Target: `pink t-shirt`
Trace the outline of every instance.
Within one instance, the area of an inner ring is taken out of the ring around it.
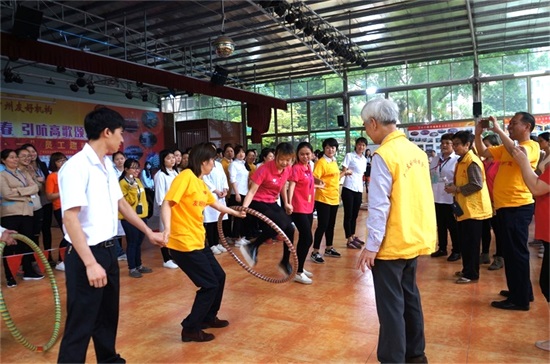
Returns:
[[[297,213],[308,214],[312,213],[314,208],[314,180],[310,165],[309,164],[305,165],[297,163],[292,166],[292,173],[289,180],[296,183],[293,197],[291,203],[293,207],[293,212]]]
[[[548,224],[548,211],[550,211],[550,194],[546,194],[541,196],[536,197],[535,212],[535,233],[534,235],[535,239],[542,240],[546,242],[550,242],[550,224]],[[544,183],[550,184],[550,168],[546,168],[544,172],[539,177],[540,180],[546,182]]]
[[[279,173],[274,159],[261,165],[251,177],[251,180],[260,186],[254,196],[253,200],[260,202],[275,203],[281,191],[291,174],[291,166],[286,167]]]

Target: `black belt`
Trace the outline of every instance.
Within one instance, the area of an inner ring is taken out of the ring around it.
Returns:
[[[117,239],[113,238],[99,243],[98,244],[93,246],[94,247],[98,247],[109,248],[115,245]]]

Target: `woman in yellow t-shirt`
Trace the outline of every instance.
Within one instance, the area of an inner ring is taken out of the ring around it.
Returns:
[[[194,341],[198,342],[211,341],[215,335],[202,331],[203,328],[219,328],[229,326],[229,321],[217,319],[217,314],[220,308],[225,284],[225,272],[215,258],[210,248],[205,245],[205,231],[203,223],[203,210],[208,205],[222,212],[238,217],[244,217],[246,213],[236,211],[218,203],[209,190],[202,178],[210,173],[214,165],[216,151],[210,143],[201,143],[194,146],[189,154],[189,161],[188,168],[182,171],[174,180],[161,206],[161,218],[164,225],[164,236],[172,258],[179,267],[199,289],[197,293],[190,313],[181,323],[182,327],[181,338],[184,342]]]

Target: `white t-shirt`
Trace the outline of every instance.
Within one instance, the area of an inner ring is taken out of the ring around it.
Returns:
[[[87,240],[89,247],[117,236],[118,218],[118,201],[123,198],[118,180],[110,159],[105,156],[102,163],[97,155],[90,145],[86,144],[83,149],[68,160],[59,171],[59,184],[62,212],[75,207],[81,207],[78,217]],[[71,243],[69,235],[65,233],[65,239]]]
[[[213,194],[219,204],[226,206],[225,197],[220,198],[213,192],[214,190],[223,191],[224,189],[229,190],[227,179],[223,167],[220,162],[216,161],[214,163],[214,167],[211,172],[211,173],[203,177],[203,180]],[[204,219],[204,223],[209,223],[218,221],[220,213],[219,211],[209,206],[206,206],[203,212]],[[222,219],[227,220],[229,215],[225,214]]]
[[[355,152],[347,153],[342,164],[345,168],[352,171],[352,174],[344,177],[343,187],[344,187],[355,192],[363,192],[363,178],[366,168],[367,164],[367,160],[363,154],[359,155]]]
[[[458,159],[458,155],[453,152],[447,158],[443,158],[440,154],[432,159],[430,166],[430,170],[431,180],[434,198],[435,203],[442,204],[453,204],[453,194],[445,193],[445,179],[449,183],[453,183],[455,170]]]

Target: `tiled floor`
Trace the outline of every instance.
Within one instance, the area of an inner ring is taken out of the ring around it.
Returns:
[[[163,269],[159,250],[145,242],[143,249],[143,262],[154,269],[153,273],[138,279],[128,277],[125,262],[121,262],[121,313],[117,346],[120,353],[131,363],[326,363],[375,363],[378,326],[371,273],[362,274],[355,267],[358,251],[345,248],[341,223],[343,212],[339,210],[335,245],[342,253],[342,259],[328,259],[323,266],[307,261],[306,268],[314,273],[314,284],[307,286],[296,283],[272,284],[257,279],[238,266],[227,253],[217,257],[228,274],[225,295],[219,316],[232,322],[228,328],[207,330],[216,335],[216,340],[206,343],[181,343],[179,322],[189,311],[196,289],[180,270]],[[501,311],[490,307],[490,301],[500,299],[497,292],[506,288],[503,270],[489,271],[483,266],[479,284],[457,285],[453,273],[461,268],[461,262],[448,263],[444,258],[420,257],[419,262],[418,282],[422,296],[427,344],[426,353],[431,363],[549,363],[550,354],[533,346],[535,341],[549,338],[549,307],[539,290],[538,281],[541,260],[536,255],[538,249],[530,248],[532,279],[536,299],[529,312]],[[2,273],[2,293],[14,322],[32,344],[45,344],[53,331],[53,305],[52,291],[48,281],[26,282],[19,280],[16,288],[7,290]],[[43,353],[31,352],[15,341],[2,323],[0,346],[2,363],[51,363],[56,361],[60,338],[50,351]],[[258,269],[269,274],[277,274],[275,267],[280,257],[281,243],[261,246]],[[64,273],[55,271],[60,293],[64,323],[65,305]],[[358,235],[364,238],[366,211],[360,211]],[[87,362],[95,362],[93,344],[89,346]]]

